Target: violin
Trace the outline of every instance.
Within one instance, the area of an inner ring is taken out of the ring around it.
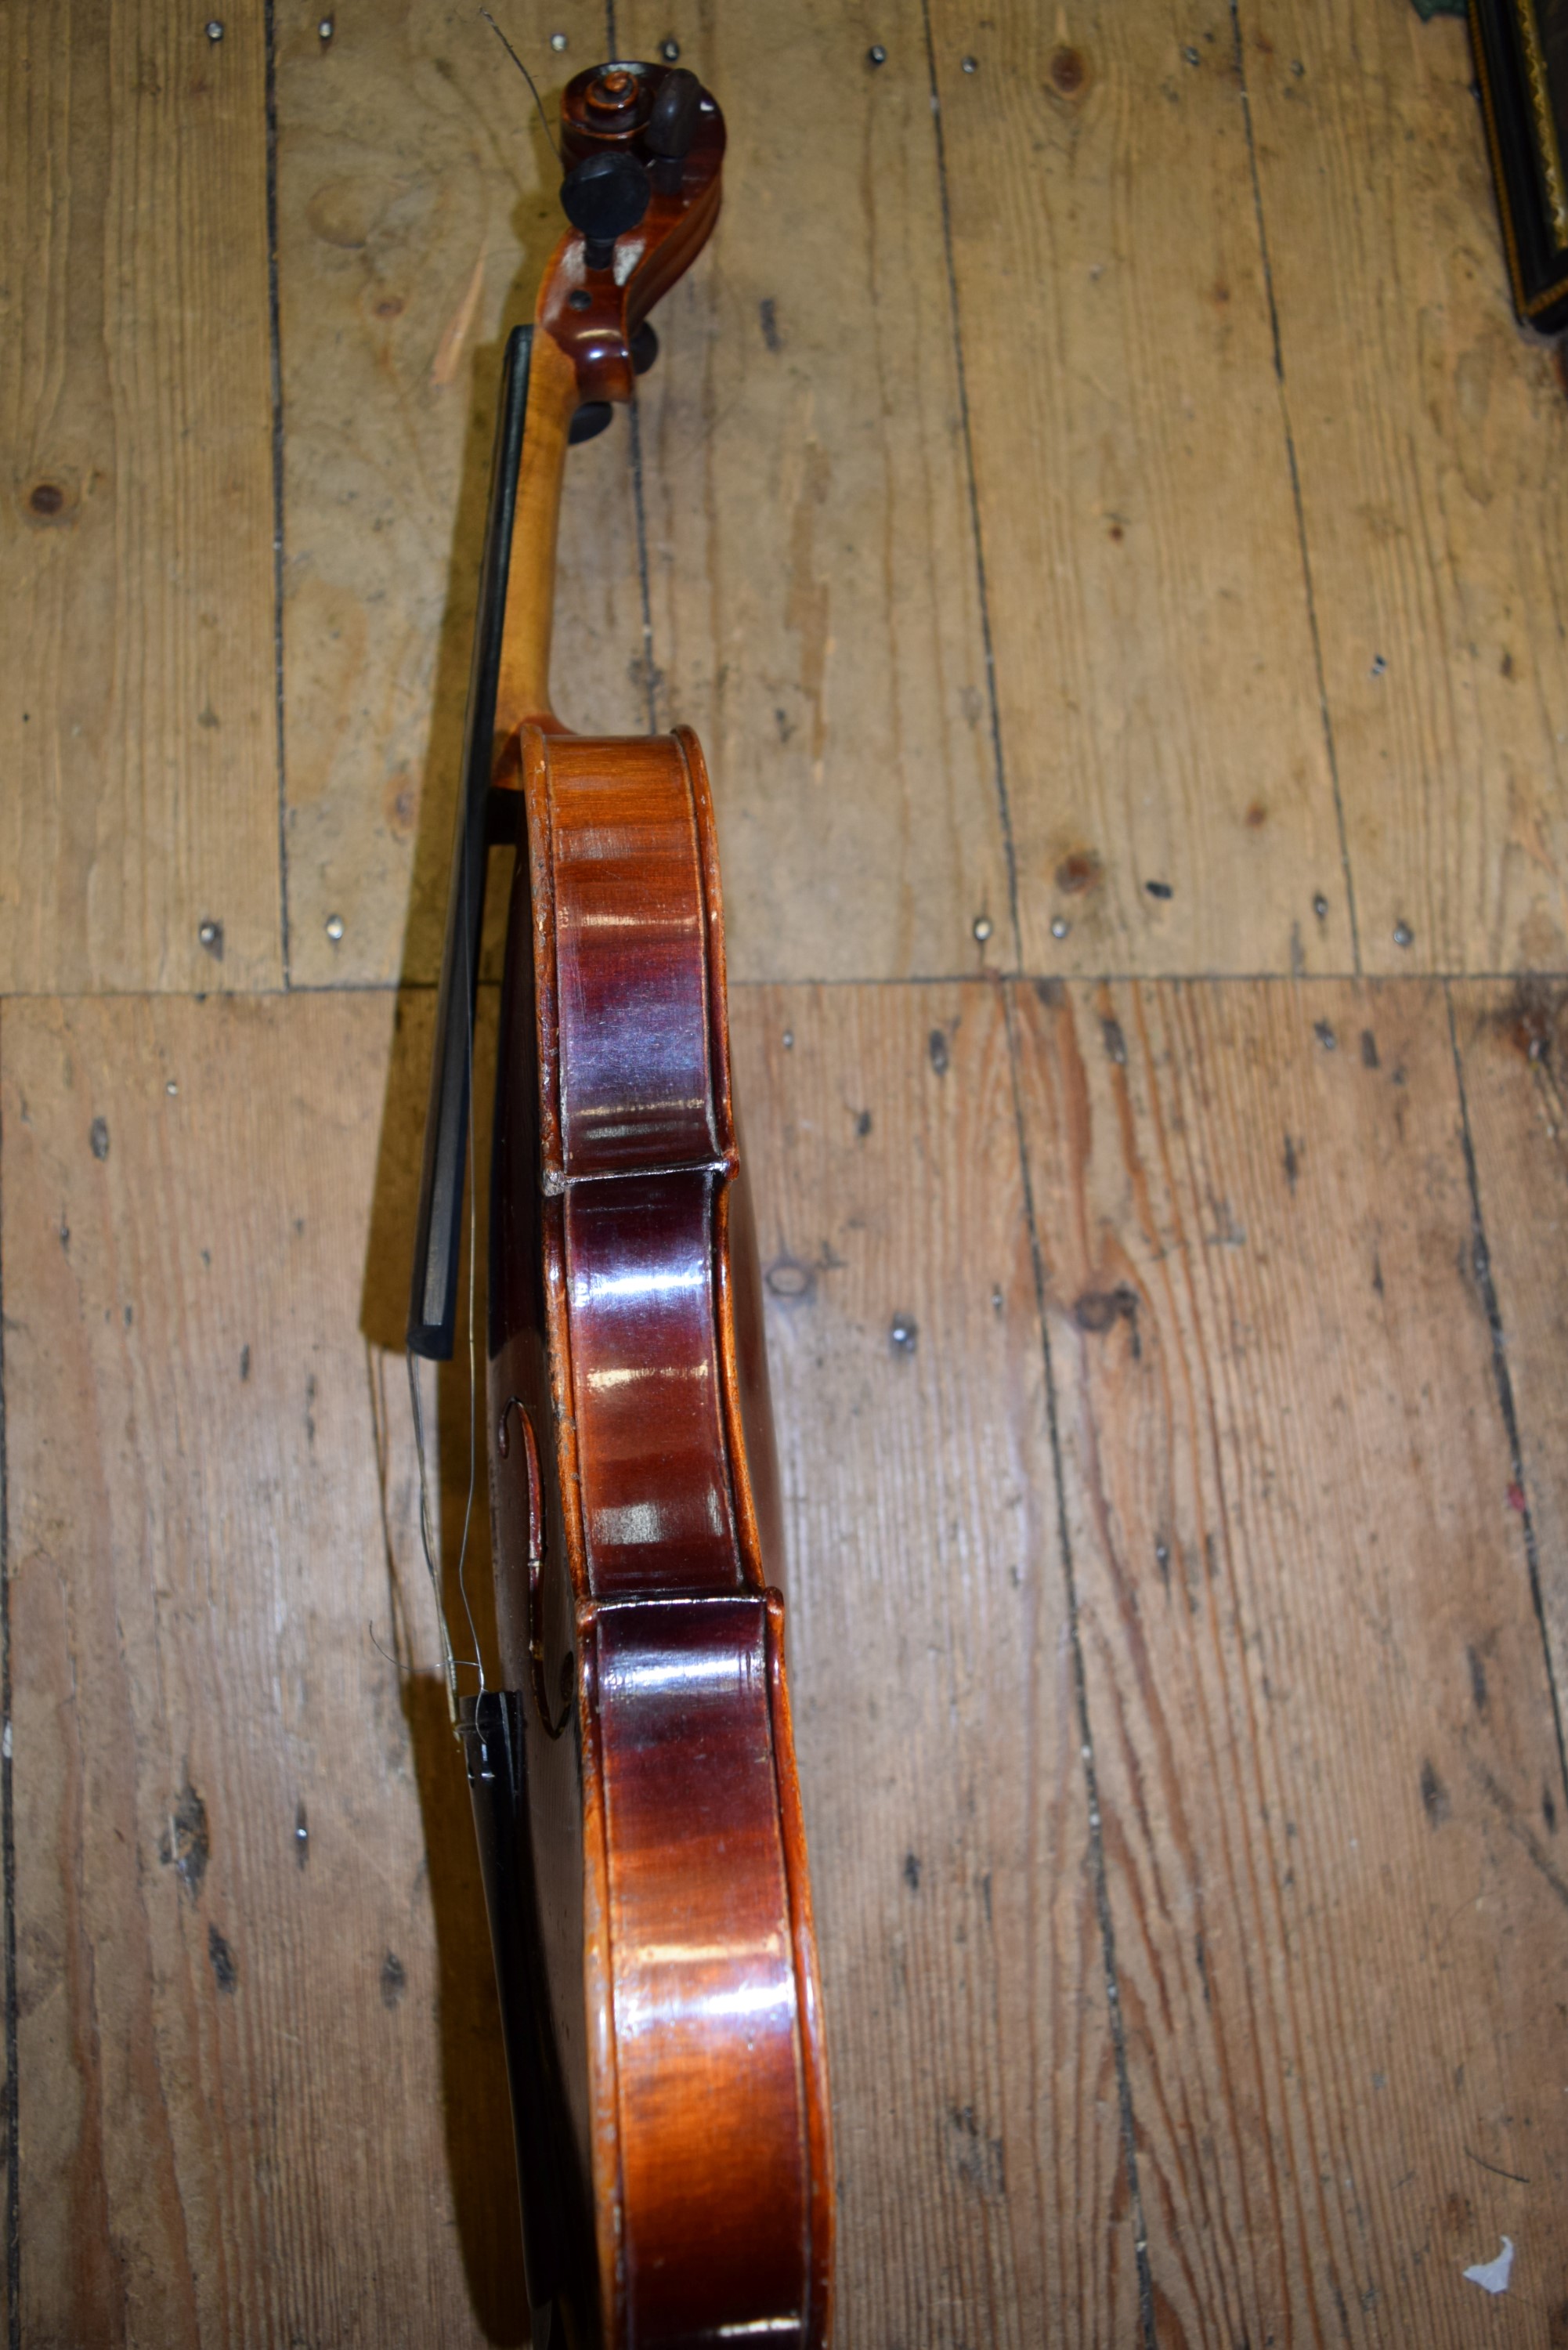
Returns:
[[[485,1347],[499,1686],[460,1697],[448,1639],[448,1684],[465,1754],[496,1970],[517,2148],[525,2278],[535,2348],[744,2343],[752,2350],[826,2345],[830,2325],[835,2199],[823,2018],[784,1661],[781,1527],[755,1232],[730,1069],[720,883],[709,776],[692,733],[620,739],[571,733],[550,710],[548,676],[557,524],[566,448],[606,424],[657,348],[647,314],[707,242],[719,210],[725,127],[715,101],[685,68],[618,61],[576,75],[561,101],[566,234],[545,272],[533,320],[506,347],[481,577],[407,1337],[412,1358],[451,1357],[456,1335],[481,926],[489,848],[513,846],[492,1157]]]

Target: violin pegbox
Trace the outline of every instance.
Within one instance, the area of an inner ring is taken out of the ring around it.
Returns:
[[[576,366],[581,407],[573,439],[587,438],[607,421],[606,406],[633,397],[634,380],[657,357],[658,341],[646,323],[648,313],[702,249],[718,214],[725,132],[718,104],[689,69],[669,65],[615,61],[591,68],[573,78],[562,97],[562,202],[571,227],[547,268],[535,317]]]

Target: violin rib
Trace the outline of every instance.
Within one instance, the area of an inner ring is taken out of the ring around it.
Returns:
[[[530,731],[522,747],[524,813],[504,994],[502,1087],[513,1117],[498,1127],[493,1166],[490,1405],[493,1428],[510,1408],[544,1432],[543,1572],[531,1577],[522,1534],[533,1508],[526,1446],[496,1449],[493,1482],[504,1666],[509,1685],[574,1695],[581,1773],[529,1771],[535,1849],[576,1850],[570,1812],[581,1804],[582,1922],[561,1911],[545,1959],[553,2010],[585,2002],[591,2022],[566,2102],[576,2116],[576,2164],[591,2198],[605,2339],[649,2345],[713,2340],[813,2345],[825,2341],[831,2223],[826,2075],[805,1851],[783,1667],[777,1508],[754,1245],[730,1095],[721,923],[707,781],[693,737],[606,742]],[[536,1704],[524,1741],[558,1746]]]

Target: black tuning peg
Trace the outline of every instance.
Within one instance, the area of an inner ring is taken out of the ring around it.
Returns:
[[[569,445],[576,446],[594,438],[608,428],[613,420],[613,408],[608,401],[590,401],[578,405],[569,423],[567,437]]]
[[[643,132],[643,143],[654,160],[650,168],[654,184],[663,193],[679,193],[682,177],[682,163],[694,140],[702,91],[696,75],[682,67],[668,71],[659,86]]]
[[[567,173],[560,187],[560,199],[569,221],[585,237],[584,265],[592,271],[612,266],[615,240],[640,224],[651,197],[648,173],[640,163],[623,150],[610,149],[588,155]]]

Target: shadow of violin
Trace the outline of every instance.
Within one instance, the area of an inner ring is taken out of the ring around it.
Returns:
[[[437,1667],[433,1601],[418,1565],[418,1540],[387,1523],[388,1611],[420,1806],[436,1948],[436,1996],[448,2186],[473,2318],[485,2341],[507,2350],[528,2340],[514,2137],[498,2002],[463,1755],[452,1726],[444,1676]],[[362,1295],[361,1326],[368,1343],[386,1355],[378,1383],[389,1399],[381,1430],[383,1496],[412,1482],[414,1440],[401,1361],[434,1013],[433,989],[401,990],[392,1039]],[[421,1367],[422,1392],[436,1407],[424,1424],[431,1523],[445,1617],[460,1659],[483,1652],[493,1673],[494,1649],[482,1359],[471,1413],[466,1346],[450,1364]],[[483,1167],[494,1069],[494,988],[483,990],[475,1057],[476,1140]],[[480,1217],[475,1295],[483,1350],[484,1218]],[[464,1663],[459,1686],[474,1689],[478,1676]],[[471,1597],[477,1648],[470,1631],[463,1591]]]
[[[442,1674],[413,1666],[411,1648],[429,1660],[435,1643],[429,1594],[398,1588],[397,1547],[388,1534],[389,1599],[421,1807],[437,1950],[439,2028],[448,2179],[473,2319],[486,2340],[502,2350],[528,2339],[514,2149],[498,2000],[462,1752],[452,1729]],[[496,394],[507,334],[531,316],[535,286],[560,228],[535,199],[519,202],[513,219],[524,254],[493,339],[475,348],[404,938],[361,1296],[360,1327],[370,1347],[400,1357],[404,1346],[446,895],[456,809],[479,563],[488,497]],[[492,855],[473,1066],[472,1159],[482,1172],[460,1272],[458,1341],[452,1362],[421,1368],[432,1534],[444,1612],[465,1691],[479,1685],[471,1660],[482,1654],[493,1685],[495,1655],[484,1401],[487,1184],[499,975],[513,853]],[[538,185],[552,188],[556,167],[535,120]],[[389,1446],[413,1445],[410,1413],[400,1409],[387,1436]],[[383,1492],[402,1481],[408,1463],[382,1461]],[[473,1296],[473,1373],[471,1384],[467,1301]]]

